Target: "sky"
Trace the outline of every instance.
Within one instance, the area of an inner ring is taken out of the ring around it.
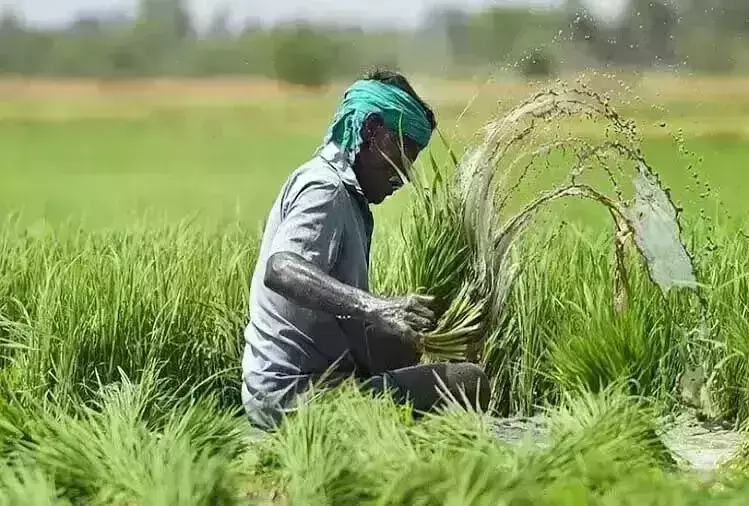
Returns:
[[[560,0],[189,0],[190,5],[199,22],[205,23],[217,9],[223,5],[228,6],[237,21],[250,17],[268,23],[291,18],[319,19],[352,22],[359,24],[394,24],[413,27],[429,9],[445,4],[467,8],[478,8],[492,5],[517,3],[542,7],[556,3]],[[43,25],[54,25],[67,22],[80,11],[97,12],[114,8],[132,12],[137,0],[0,0],[0,6],[10,6],[17,12],[21,12],[28,22]],[[627,0],[586,0],[605,17],[615,14]]]

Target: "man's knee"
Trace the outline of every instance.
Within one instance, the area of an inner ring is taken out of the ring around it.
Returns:
[[[397,370],[390,373],[402,391],[414,403],[414,408],[420,411],[428,411],[441,402],[444,392],[462,404],[466,399],[472,407],[484,411],[488,409],[491,395],[488,377],[481,368],[474,364],[468,363],[441,363],[411,367]]]
[[[485,412],[488,408],[491,396],[491,391],[488,377],[482,368],[472,363],[457,363],[453,364],[446,364],[446,371],[447,385],[451,393],[456,396],[460,395],[457,400],[463,402],[463,394],[467,399],[471,404]]]

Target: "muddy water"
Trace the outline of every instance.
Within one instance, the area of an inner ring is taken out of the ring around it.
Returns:
[[[710,426],[699,421],[691,414],[685,413],[680,415],[660,437],[682,469],[707,477],[721,465],[735,455],[741,445],[742,437],[738,431]],[[512,444],[518,444],[523,441],[533,441],[542,448],[548,434],[542,417],[495,419],[493,423],[496,435],[502,441]]]
[[[723,463],[735,455],[742,441],[740,432],[719,427],[712,427],[700,422],[694,417],[688,414],[683,414],[678,419],[674,427],[662,436],[664,442],[671,450],[676,458],[687,468],[702,474],[708,474],[716,469]]]

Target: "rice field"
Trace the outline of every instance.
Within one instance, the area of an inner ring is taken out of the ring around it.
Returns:
[[[0,241],[0,504],[431,504],[739,504],[749,489],[749,449],[743,446],[743,429],[749,417],[748,241],[742,231],[747,205],[741,187],[749,154],[749,90],[741,82],[648,78],[613,96],[624,116],[637,120],[645,154],[684,209],[683,234],[696,265],[706,304],[704,322],[693,299],[680,291],[664,295],[651,283],[638,257],[628,255],[630,296],[624,313],[614,310],[611,229],[603,212],[585,204],[560,206],[532,229],[515,254],[527,260],[508,297],[503,318],[481,360],[494,381],[492,413],[477,415],[454,403],[446,411],[418,421],[386,399],[370,399],[350,386],[331,392],[313,392],[307,406],[273,435],[254,432],[243,417],[239,398],[241,335],[262,220],[285,176],[310,156],[321,140],[340,89],[316,96],[263,83],[177,83],[103,90],[89,83],[6,83],[0,87],[0,208],[4,216]],[[540,88],[514,83],[489,85],[461,117],[475,90],[466,84],[415,82],[436,109],[446,135],[461,148],[492,113],[510,108]],[[413,197],[406,191],[377,210],[372,289],[382,293],[397,290],[398,226]],[[739,451],[708,469],[690,468],[684,460],[695,433],[712,429],[696,453],[702,458],[728,441]],[[533,196],[556,173],[554,165],[523,190]],[[578,137],[600,135],[583,122],[568,125]],[[614,90],[619,84],[604,80],[596,86]]]

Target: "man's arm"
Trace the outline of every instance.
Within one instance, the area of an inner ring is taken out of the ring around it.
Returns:
[[[373,309],[376,305],[375,297],[367,292],[345,284],[324,272],[320,267],[295,253],[283,251],[274,254],[269,258],[264,282],[267,287],[276,292],[307,308],[321,311],[339,317],[370,321]]]
[[[264,283],[270,289],[309,309],[317,310],[340,317],[357,319],[371,324],[380,331],[388,335],[404,338],[410,341],[415,340],[417,332],[425,330],[432,325],[435,315],[429,306],[433,298],[415,295],[396,299],[383,299],[366,292],[342,283],[326,273],[315,264],[294,253],[286,252],[279,252],[272,255],[268,261]]]

